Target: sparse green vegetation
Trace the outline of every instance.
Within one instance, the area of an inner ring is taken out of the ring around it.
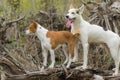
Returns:
[[[107,10],[99,10],[98,7],[97,3],[99,3],[103,2],[103,0],[5,0],[0,0],[0,52],[1,58],[4,57],[12,61],[24,71],[20,73],[18,68],[18,73],[13,71],[13,73],[10,73],[15,75],[18,74],[25,74],[24,69],[26,72],[33,71],[39,71],[42,64],[42,59],[41,52],[42,52],[41,48],[41,44],[37,37],[33,35],[25,35],[25,30],[32,21],[34,20],[36,21],[46,28],[50,30],[66,30],[70,31],[65,27],[66,18],[65,20],[65,15],[67,12],[71,3],[73,2],[75,7],[78,9],[83,2],[81,1],[84,1],[84,3],[88,1],[95,1],[96,3],[92,4],[87,4],[86,8],[84,12],[84,18],[92,23],[94,23],[100,25],[117,33],[120,34],[120,16],[116,13],[113,11],[109,12],[110,7],[113,2],[118,0],[104,0],[105,1],[110,1],[112,2],[107,5]],[[101,69],[102,70],[106,70],[110,69],[110,70],[114,67],[113,62],[109,53],[108,49],[103,45],[93,45],[95,44],[91,45],[89,52],[89,66]],[[56,65],[58,65],[64,62],[65,56],[64,58],[63,52],[58,49],[55,53],[57,60]],[[79,53],[79,58],[80,62],[82,62],[83,56],[82,46],[80,44]],[[104,15],[107,15],[110,26],[109,29],[106,25]],[[50,56],[49,54],[48,61],[50,65]],[[3,69],[0,65],[0,71],[3,71]]]

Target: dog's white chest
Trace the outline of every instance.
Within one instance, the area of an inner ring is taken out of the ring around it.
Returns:
[[[41,42],[46,49],[51,49],[51,45],[50,40],[49,38],[44,39],[46,40],[41,41]]]
[[[46,32],[45,34],[41,34],[39,32],[37,36],[41,42],[41,44],[44,48],[49,49],[51,46],[50,42],[50,38],[47,38],[46,36]]]

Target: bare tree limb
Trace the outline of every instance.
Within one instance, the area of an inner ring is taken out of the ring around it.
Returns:
[[[15,22],[17,22],[21,20],[26,16],[24,14],[23,16],[15,20],[7,22],[3,22],[2,26],[5,26]]]
[[[45,72],[36,71],[34,72],[30,72],[25,74],[17,75],[12,75],[7,73],[5,74],[9,77],[8,78],[14,79],[18,79],[21,80],[31,78],[29,77],[40,76],[45,76],[49,75]]]
[[[4,70],[6,70],[6,67],[5,66],[9,67],[7,69],[9,68],[10,72],[14,74],[21,74],[25,73],[23,69],[22,70],[19,68],[13,63],[9,60],[3,56],[0,56],[0,65],[2,65]]]

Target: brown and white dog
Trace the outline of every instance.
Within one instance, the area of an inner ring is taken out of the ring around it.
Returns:
[[[35,33],[35,34],[39,39],[41,42],[42,49],[43,61],[43,65],[45,65],[41,68],[44,69],[44,66],[47,66],[47,61],[48,51],[50,52],[51,58],[52,63],[51,64],[49,67],[49,68],[53,68],[55,63],[55,59],[54,50],[58,48],[58,47],[63,45],[64,48],[64,44],[67,43],[69,47],[69,54],[66,53],[66,50],[63,50],[66,57],[66,59],[64,63],[65,65],[67,62],[67,68],[69,68],[72,61],[72,57],[74,56],[74,50],[77,40],[76,36],[71,33],[67,31],[49,31],[36,22],[34,20],[29,26],[27,30],[26,29],[26,34]],[[79,34],[81,33],[77,31],[75,33]]]

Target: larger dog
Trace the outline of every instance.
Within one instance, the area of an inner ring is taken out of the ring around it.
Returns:
[[[106,43],[111,53],[112,57],[115,62],[115,73],[114,71],[113,76],[116,76],[117,75],[119,70],[120,54],[120,39],[119,35],[118,35],[115,33],[109,30],[105,31],[102,27],[97,25],[91,24],[83,19],[82,14],[84,10],[84,5],[83,5],[78,9],[72,8],[69,10],[67,16],[66,14],[66,18],[68,18],[68,21],[66,25],[69,28],[71,25],[71,32],[73,32],[75,30],[80,30],[81,33],[80,38],[82,43],[84,55],[83,58],[84,62],[82,68],[85,69],[87,68],[88,60],[88,50],[89,44],[90,42],[99,43]]]
[[[67,31],[49,31],[36,22],[34,20],[29,26],[27,30],[26,29],[26,34],[34,33],[39,39],[41,42],[42,50],[42,54],[44,59],[43,60],[43,65],[45,65],[41,68],[44,69],[44,66],[47,66],[47,61],[48,51],[50,52],[51,58],[52,63],[51,64],[49,67],[49,68],[53,68],[55,63],[55,59],[54,50],[58,48],[59,46],[63,45],[64,48],[64,44],[65,44],[67,43],[69,47],[69,56],[68,58],[68,54],[67,54],[65,49],[63,48],[64,49],[64,53],[66,57],[66,59],[64,63],[65,65],[68,61],[67,68],[69,68],[72,61],[72,57],[74,56],[74,49],[76,50],[75,46],[77,42],[77,40],[76,36],[71,33]],[[80,34],[78,31],[74,33],[79,34]]]

